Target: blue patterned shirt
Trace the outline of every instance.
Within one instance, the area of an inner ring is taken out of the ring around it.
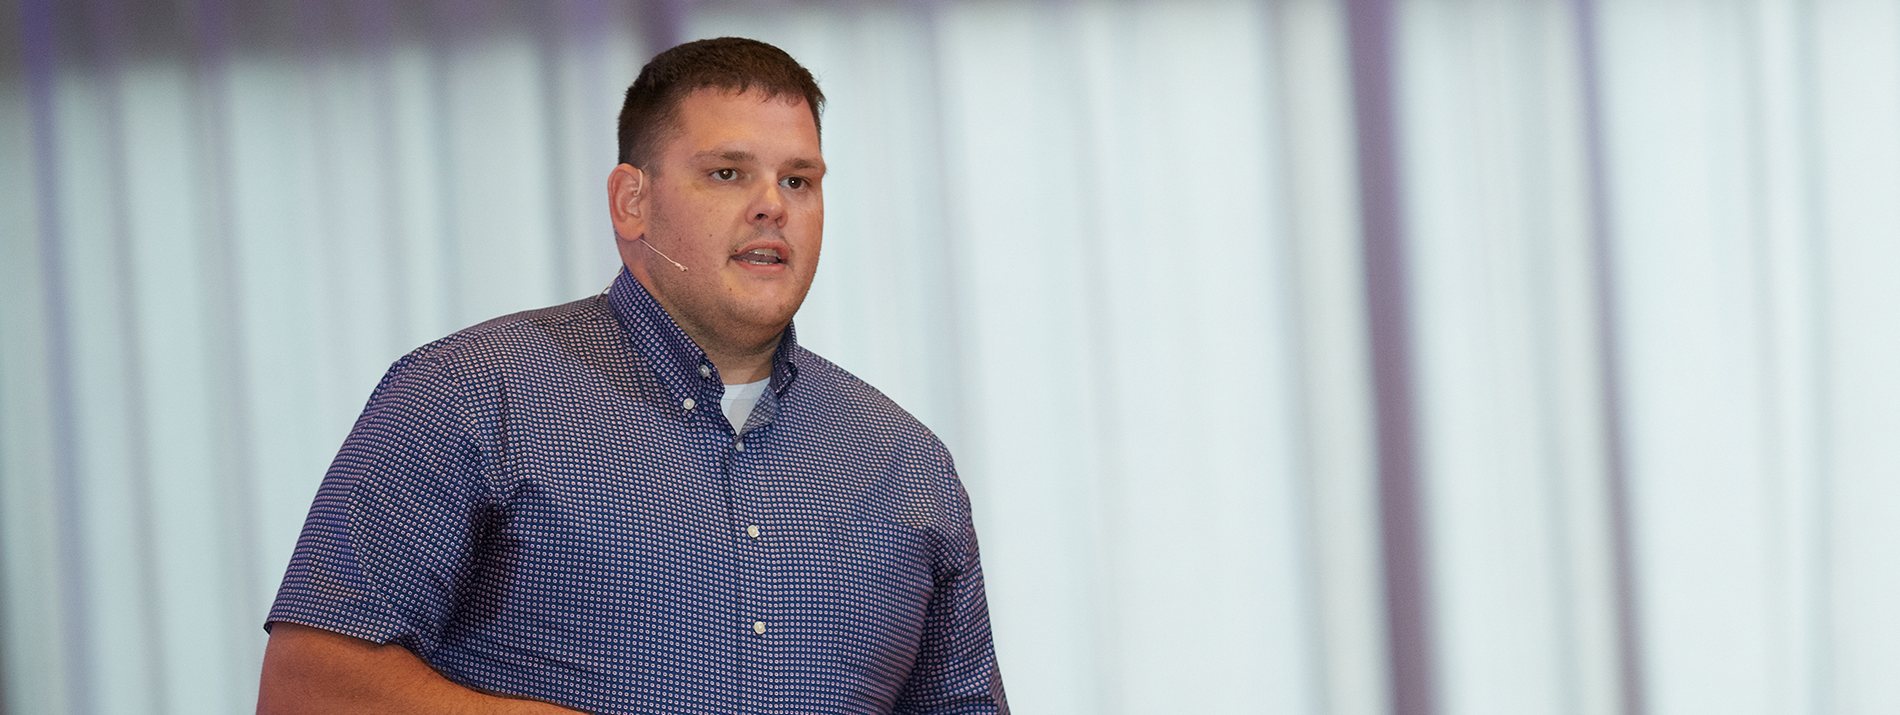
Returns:
[[[789,327],[775,358],[768,388],[738,435],[718,409],[723,388],[717,369],[624,269],[606,295],[488,321],[418,349],[396,362],[381,381],[322,483],[268,620],[303,624],[375,642],[401,644],[457,683],[601,713],[1006,713],[968,500],[948,453],[934,435],[880,392],[797,344]]]

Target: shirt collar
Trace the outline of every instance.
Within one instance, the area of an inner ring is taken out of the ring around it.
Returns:
[[[611,311],[627,335],[632,347],[651,364],[660,382],[676,400],[701,396],[706,386],[720,386],[720,379],[706,354],[678,325],[651,294],[623,267],[608,291],[607,300]],[[787,325],[773,359],[769,391],[780,397],[793,384],[798,372],[793,356],[798,355],[795,326]]]

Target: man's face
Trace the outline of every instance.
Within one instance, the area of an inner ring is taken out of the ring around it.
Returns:
[[[817,127],[804,100],[703,88],[680,101],[676,126],[663,139],[645,173],[624,165],[616,169],[612,195],[632,208],[615,207],[616,227],[622,238],[620,251],[631,272],[697,341],[724,341],[723,347],[747,347],[775,340],[801,304],[814,277],[820,253],[824,217],[821,183],[825,171]],[[636,244],[642,236],[657,252]],[[623,192],[628,180],[638,189]]]

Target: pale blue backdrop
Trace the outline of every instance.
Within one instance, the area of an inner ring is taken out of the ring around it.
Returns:
[[[1900,713],[1900,438],[1900,6],[1888,0],[1335,0],[1128,2],[324,2],[26,0],[0,6],[0,703],[17,714],[249,712],[265,637],[259,627],[321,473],[380,373],[407,349],[487,317],[596,293],[616,267],[603,203],[619,94],[651,52],[680,39],[742,33],[780,44],[810,65],[827,89],[828,239],[819,282],[798,322],[805,342],[893,394],[953,447],[976,506],[1006,684],[1018,713],[1612,714]]]

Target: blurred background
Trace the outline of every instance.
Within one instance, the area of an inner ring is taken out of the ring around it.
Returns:
[[[491,316],[584,297],[606,287],[617,267],[604,201],[620,95],[649,55],[682,40],[739,33],[781,45],[813,69],[827,93],[828,235],[823,270],[798,323],[802,341],[892,394],[954,450],[977,511],[1000,661],[1016,713],[1741,714],[1900,713],[1900,318],[1900,6],[1888,0],[1335,0],[1126,2],[823,2],[28,0],[0,5],[0,703],[13,713],[248,713],[265,640],[261,624],[322,472],[382,371],[406,350]]]

